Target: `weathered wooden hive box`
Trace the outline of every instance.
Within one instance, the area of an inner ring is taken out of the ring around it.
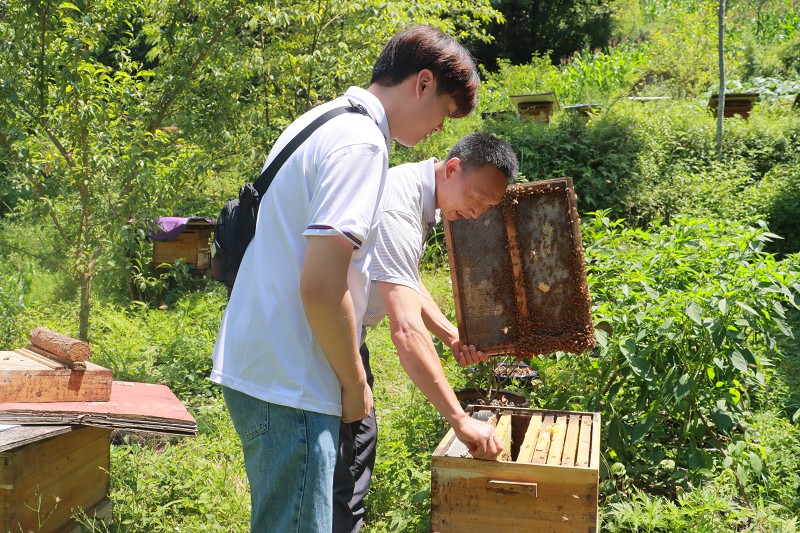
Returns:
[[[725,93],[725,99],[724,110],[723,114],[724,118],[730,118],[738,115],[744,119],[748,119],[754,103],[759,100],[759,93]],[[717,93],[711,96],[709,100],[709,108],[712,112],[714,117],[718,118],[719,94]]]
[[[518,110],[520,115],[525,119],[535,120],[549,125],[554,113],[560,110],[560,105],[554,92],[547,92],[545,93],[529,94],[511,95],[510,98]]]
[[[471,458],[452,430],[444,438],[432,455],[431,514],[431,531],[439,532],[488,531],[492,533],[545,532],[579,532],[596,533],[598,529],[598,498],[600,447],[600,414],[596,413],[474,406],[475,411],[488,410],[497,412],[497,431],[504,443],[505,452],[498,461],[485,461]]]
[[[72,517],[81,508],[89,518],[110,515],[111,504],[108,498],[110,462],[110,429],[91,427],[49,426],[0,426],[0,531],[36,531],[41,533],[60,532],[72,532],[78,525]]]
[[[192,218],[180,233],[170,240],[153,240],[153,265],[157,267],[162,264],[175,264],[179,258],[187,265],[201,270],[209,267],[210,251],[209,241],[213,230],[213,224],[203,219]]]

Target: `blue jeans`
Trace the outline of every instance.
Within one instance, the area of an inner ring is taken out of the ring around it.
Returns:
[[[243,448],[246,471],[250,485],[251,499],[251,533],[329,533],[332,528],[332,497],[333,475],[337,453],[340,417],[312,412],[265,402],[229,388],[222,387],[224,399]]]

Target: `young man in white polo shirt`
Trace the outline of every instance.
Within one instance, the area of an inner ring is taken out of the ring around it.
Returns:
[[[342,97],[309,111],[285,129],[268,156],[267,163],[310,122],[333,107],[350,106],[362,107],[366,114],[344,113],[320,126],[284,163],[261,201],[255,236],[243,258],[215,346],[211,380],[220,384],[235,428],[242,441],[251,495],[251,532],[327,532],[331,530],[333,476],[340,421],[352,422],[368,416],[372,407],[372,395],[358,351],[361,322],[366,306],[370,250],[380,214],[379,201],[384,187],[391,139],[410,147],[441,128],[445,117],[463,117],[475,108],[479,81],[474,64],[465,48],[438,30],[422,26],[403,31],[389,41],[377,60],[368,90],[352,87]],[[480,454],[488,457],[500,453],[484,426],[475,426],[470,431]]]
[[[456,327],[445,317],[421,282],[419,267],[428,231],[435,222],[437,209],[447,219],[476,218],[501,201],[508,185],[518,171],[517,158],[511,147],[502,140],[484,133],[473,133],[464,137],[453,146],[445,161],[429,160],[390,168],[381,206],[382,214],[376,238],[374,254],[370,269],[371,286],[364,326],[375,326],[388,314],[390,321],[391,335],[403,368],[412,380],[450,424],[461,439],[470,446],[469,421],[446,378],[428,330],[450,347],[456,359],[462,366],[488,360],[487,356],[472,346],[461,345]],[[364,503],[375,458],[377,427],[373,411],[370,417],[351,423],[343,421],[340,427],[339,455],[334,476],[334,533],[356,532],[362,527],[365,513]],[[372,386],[368,352],[365,343],[361,348],[362,359]]]

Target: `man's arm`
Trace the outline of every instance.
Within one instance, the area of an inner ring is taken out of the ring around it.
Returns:
[[[389,314],[392,339],[397,349],[401,364],[414,383],[451,425],[459,439],[466,444],[475,458],[495,459],[502,450],[502,446],[496,436],[492,425],[470,418],[462,409],[445,375],[429,334],[422,318],[420,294],[408,287],[386,282],[380,282],[382,295]]]
[[[427,329],[443,342],[450,348],[457,363],[461,366],[468,366],[482,362],[486,362],[490,359],[485,353],[478,351],[474,345],[461,345],[458,329],[453,325],[441,311],[424,284],[420,281],[419,285],[420,291],[422,318]]]
[[[314,335],[342,385],[342,418],[344,422],[353,422],[367,417],[372,407],[372,393],[367,383],[366,374],[358,350],[353,304],[347,283],[347,276],[353,250],[352,243],[343,237],[329,236],[309,236],[300,281],[301,297],[308,322]]]

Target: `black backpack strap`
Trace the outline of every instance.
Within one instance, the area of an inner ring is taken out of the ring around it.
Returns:
[[[264,170],[255,182],[253,187],[259,192],[259,198],[263,196],[280,168],[297,148],[317,129],[325,123],[334,117],[347,112],[358,113],[369,116],[368,112],[363,105],[355,103],[349,99],[351,106],[340,107],[332,109],[324,113],[315,119],[309,124],[288,143],[268,166]]]

